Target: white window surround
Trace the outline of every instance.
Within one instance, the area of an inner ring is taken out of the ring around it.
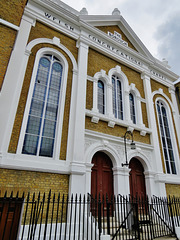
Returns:
[[[110,94],[112,91],[112,85],[110,83],[109,79],[104,70],[101,70],[101,72],[99,72],[94,75],[93,82],[93,106],[92,110],[93,112],[98,114],[99,116],[103,115],[107,115],[112,116],[112,113],[110,107],[111,104],[109,103],[113,100],[110,99]],[[101,80],[104,84],[104,90],[105,110],[105,114],[100,114],[98,108],[98,81]],[[91,120],[94,122],[99,121],[99,119],[96,120],[95,118]]]
[[[121,71],[121,67],[117,65],[116,67],[109,70],[108,75],[108,76],[110,80],[112,86],[112,76],[114,75],[118,77],[121,82],[122,92],[123,109],[123,120],[121,121],[125,121],[129,123],[133,123],[132,122],[130,118],[130,114],[129,99],[129,94],[128,89],[129,83],[127,78],[125,74]],[[111,93],[111,99],[112,97],[112,91]],[[112,104],[111,107],[111,108],[113,108],[113,106]],[[113,109],[112,110],[113,113]]]
[[[135,86],[135,84],[131,83],[129,87],[129,93],[133,93],[132,94],[134,98],[135,110],[136,120],[136,124],[140,126],[145,127],[145,124],[143,124],[142,112],[141,101],[144,99],[142,99],[140,94],[138,90]]]
[[[64,112],[65,100],[67,81],[68,67],[68,63],[66,59],[61,53],[56,50],[52,48],[42,48],[37,52],[36,56],[30,84],[29,91],[26,104],[23,120],[17,150],[17,154],[21,154],[26,128],[28,117],[31,101],[32,96],[36,77],[39,61],[41,57],[45,54],[51,54],[55,56],[59,59],[61,64],[63,68],[62,78],[59,103],[59,109],[57,119],[57,124],[55,137],[54,148],[53,159],[59,159],[61,141],[61,137],[63,120]],[[38,156],[29,156],[29,157],[36,158],[38,157],[39,159],[42,157]],[[48,158],[51,159],[53,158]]]
[[[177,174],[174,175],[178,175],[180,174],[180,170],[179,159],[179,155],[177,145],[175,133],[173,125],[172,116],[170,108],[172,108],[172,112],[173,110],[171,102],[166,95],[166,100],[164,98],[160,97],[157,97],[155,101],[156,110],[156,114],[158,114],[157,112],[157,101],[162,102],[164,107],[166,110],[168,121],[169,128],[171,139],[173,151],[175,164],[176,168]],[[158,122],[158,126],[159,132],[160,134],[160,128],[158,115],[157,116]],[[164,92],[160,89],[158,90],[160,91],[156,91],[156,93],[158,92],[159,94]],[[163,146],[162,141],[162,137],[161,140],[161,147]],[[163,160],[165,163],[164,156],[164,151],[163,154]],[[169,106],[168,102],[171,104],[169,108]],[[152,94],[155,95],[155,92]],[[167,98],[169,100],[167,101],[166,102]],[[165,95],[164,93],[163,95]]]
[[[143,123],[141,103],[142,100],[144,103],[144,99],[142,99],[140,94],[139,92],[133,83],[129,86],[129,82],[125,74],[121,71],[121,67],[120,66],[116,66],[116,67],[109,70],[108,74],[108,76],[104,70],[99,71],[93,76],[95,77],[89,78],[93,83],[93,106],[92,110],[86,110],[86,114],[91,117],[91,121],[95,123],[99,123],[99,120],[107,121],[109,127],[114,127],[115,124],[124,126],[128,127],[132,131],[135,129],[139,130],[141,135],[145,136],[147,132],[151,132]],[[118,77],[119,77],[122,86],[123,110],[124,119],[123,120],[115,118],[113,111],[112,86],[112,76],[114,75]],[[105,86],[105,105],[106,103],[105,110],[105,114],[100,114],[98,110],[98,80],[102,80]],[[130,91],[133,94],[135,102],[136,118],[136,124],[133,124],[132,119],[131,121],[130,110],[129,95]]]
[[[137,122],[137,112],[136,108],[137,110],[136,103],[136,99],[133,92],[130,92],[129,94],[129,100],[130,98],[130,96],[132,96],[131,100],[128,101],[130,101],[130,111],[131,119],[135,125]],[[131,111],[132,109],[132,113]]]

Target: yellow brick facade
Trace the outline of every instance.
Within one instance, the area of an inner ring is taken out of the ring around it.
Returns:
[[[93,82],[91,81],[87,81],[87,85],[86,96],[86,109],[91,110],[93,107]]]
[[[171,196],[180,197],[180,185],[176,184],[165,184],[166,188],[166,190],[167,196]]]
[[[11,55],[12,50],[14,46],[17,31],[8,27],[4,25],[0,24],[0,74],[0,90],[1,90],[4,78],[7,68],[8,63]],[[1,8],[0,14],[0,18],[13,24],[17,26],[19,26],[22,16],[26,2],[26,0],[1,0],[0,3],[0,10]]]
[[[64,112],[63,130],[62,134],[61,145],[60,159],[66,159],[66,152],[67,144],[68,130],[69,116],[71,96],[72,76],[72,63],[71,61],[65,52],[60,49],[59,48],[49,44],[38,44],[32,49],[28,64],[27,63],[27,68],[22,89],[18,107],[15,120],[11,138],[9,146],[8,152],[12,153],[16,153],[22,122],[28,93],[29,88],[35,59],[36,54],[38,50],[44,47],[48,47],[53,48],[64,54],[69,64],[68,75],[66,94],[66,98]],[[62,44],[64,44],[73,54],[74,52],[74,56],[77,60],[77,49],[75,46],[75,41],[69,38],[62,34],[48,28],[44,25],[39,23],[37,23],[35,28],[32,28],[32,31],[30,35],[29,41],[30,41],[39,37],[44,37],[52,39],[55,36],[60,38]]]
[[[86,129],[95,131],[103,133],[114,136],[118,137],[122,137],[122,139],[124,135],[127,130],[128,129],[119,125],[115,125],[114,128],[109,127],[107,122],[103,121],[99,121],[98,124],[91,122],[91,118],[90,117],[86,117],[85,127]],[[145,135],[147,136],[141,136],[139,131],[134,130],[133,132],[134,140],[140,142],[147,143],[145,144],[150,144],[150,135],[148,134]]]
[[[68,194],[69,186],[69,175],[67,175],[52,173],[39,172],[31,171],[18,170],[4,169],[0,169],[0,187],[1,185],[0,194],[1,198],[4,194],[6,190],[9,196],[12,190],[16,194],[18,190],[20,195],[24,192],[26,196],[28,192],[38,194],[39,192],[44,193],[47,195],[51,189],[52,194],[58,194],[59,192],[62,194]]]
[[[26,4],[27,0],[1,0],[0,3],[0,10],[1,8],[0,14],[0,18],[1,18],[15,25],[19,26],[22,17],[23,11],[24,13],[24,8]]]
[[[16,36],[16,31],[5,26],[0,24],[0,59],[0,90],[1,90],[3,83],[3,82],[7,68],[7,67],[11,54],[14,44]]]

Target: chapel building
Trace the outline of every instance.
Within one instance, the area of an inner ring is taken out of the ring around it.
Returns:
[[[76,194],[96,194],[146,196],[166,196],[171,195],[180,196],[180,125],[179,90],[178,75],[172,72],[166,60],[161,61],[153,57],[123,17],[118,9],[114,9],[111,15],[89,15],[85,7],[79,12],[59,0],[27,0],[16,1],[0,1],[1,12],[0,27],[1,34],[0,45],[0,176],[1,195],[6,191],[47,192]],[[136,148],[130,149],[135,144]]]

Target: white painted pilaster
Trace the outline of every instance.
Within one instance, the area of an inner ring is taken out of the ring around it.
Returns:
[[[92,168],[94,164],[88,163],[86,163],[86,186],[85,193],[91,193],[91,176]]]
[[[180,133],[179,135],[180,131],[180,125],[179,116],[179,112],[178,108],[177,101],[175,93],[175,88],[173,87],[174,88],[170,88],[169,91],[171,95],[173,105],[174,109],[173,115],[175,124],[176,132],[177,132],[178,144],[180,148]]]
[[[128,195],[130,194],[129,177],[129,173],[130,169],[126,167],[115,167],[113,168],[114,184],[114,194],[116,195],[120,194],[124,196]]]
[[[25,70],[24,64],[24,60],[27,54],[25,50],[28,40],[31,28],[31,27],[35,25],[35,20],[28,16],[24,15],[22,18],[21,22],[12,53],[9,62],[4,80],[0,97],[0,110],[1,114],[0,123],[1,128],[0,129],[0,152],[7,152],[10,139],[14,122],[15,117],[18,104],[21,91],[24,79]]]
[[[146,171],[144,173],[145,177],[146,189],[146,194],[150,197],[152,197],[154,195],[158,196],[158,191],[155,180],[155,174],[154,172]]]
[[[153,130],[151,136],[151,142],[154,148],[153,155],[154,155],[152,159],[154,159],[153,165],[156,169],[156,171],[162,173],[163,171],[162,166],[162,162],[161,158],[160,149],[158,138],[157,126],[155,117],[154,106],[152,96],[151,84],[150,79],[150,75],[149,77],[146,73],[142,73],[141,76],[141,77],[143,80],[145,96],[146,100],[146,104],[148,119],[149,127]]]
[[[97,106],[98,104],[97,105],[98,101],[98,79],[97,79],[93,81],[93,106],[92,111],[98,113],[99,111]]]
[[[88,46],[84,43],[78,40],[77,45],[79,49],[78,54],[78,73],[76,81],[73,81],[72,86],[71,102],[70,115],[70,119],[68,137],[67,158],[71,163],[72,168],[70,178],[70,189],[69,187],[70,194],[74,193],[81,194],[85,194],[85,169],[82,171],[83,168],[85,168],[84,150],[85,140],[85,118],[86,96],[87,70],[88,54]],[[73,169],[76,168],[76,170]]]
[[[113,111],[113,107],[111,106],[113,106],[112,95],[112,84],[107,84],[107,114],[110,118],[114,117]]]

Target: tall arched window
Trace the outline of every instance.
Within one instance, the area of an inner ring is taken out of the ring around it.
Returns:
[[[134,97],[132,93],[129,94],[130,109],[130,113],[131,119],[135,125],[136,121],[135,108]]]
[[[45,54],[40,58],[32,97],[31,102],[28,118],[26,130],[23,144],[22,153],[25,154],[36,155],[41,156],[52,157],[53,155],[54,144],[56,128],[60,92],[62,73],[63,68],[58,59],[54,56],[49,54]]]
[[[105,97],[104,84],[100,79],[98,82],[98,107],[99,113],[105,114]]]
[[[169,126],[167,113],[166,109],[164,105],[161,101],[157,101],[157,108],[159,123],[161,137],[163,150],[164,156],[165,161],[166,171],[168,174],[177,174],[174,157],[174,155],[172,143]]]
[[[113,75],[112,78],[113,94],[112,93],[113,99],[113,113],[115,117],[115,118],[122,119],[123,119],[123,109],[122,92],[122,87],[121,82],[117,76]]]

